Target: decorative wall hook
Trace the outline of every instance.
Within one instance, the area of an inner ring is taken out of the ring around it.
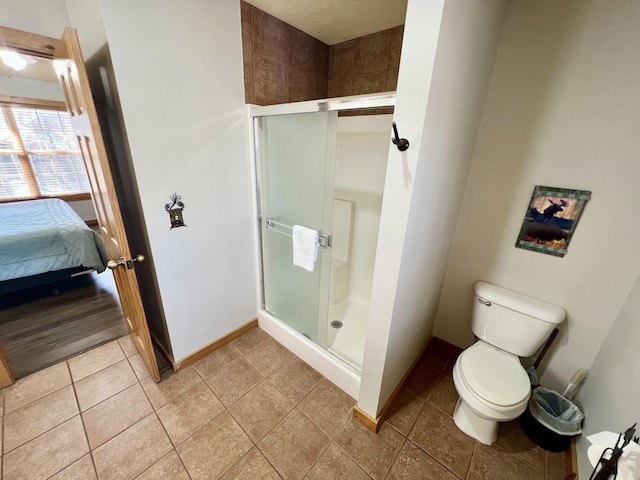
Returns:
[[[397,131],[396,123],[392,121],[392,125],[394,133],[394,137],[392,137],[392,141],[397,147],[399,151],[406,151],[409,147],[409,142],[408,140],[403,138],[399,138],[398,129]]]
[[[171,203],[165,204],[165,210],[169,213],[171,225],[170,229],[177,227],[186,226],[183,220],[182,211],[185,207],[184,203],[181,200],[182,197],[176,193],[170,196]]]

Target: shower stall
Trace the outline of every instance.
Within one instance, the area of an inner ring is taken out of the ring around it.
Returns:
[[[383,94],[249,108],[255,164],[256,208],[259,235],[257,251],[261,272],[259,321],[275,337],[345,389],[355,393],[362,365],[370,298],[392,120],[391,109],[395,102],[395,94]],[[312,272],[293,265],[292,230],[295,224],[318,231],[317,259]]]

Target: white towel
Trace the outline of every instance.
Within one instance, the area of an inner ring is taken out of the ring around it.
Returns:
[[[317,259],[318,233],[317,231],[298,225],[293,225],[292,230],[293,256],[293,264],[302,268],[310,272],[313,272],[315,263]]]

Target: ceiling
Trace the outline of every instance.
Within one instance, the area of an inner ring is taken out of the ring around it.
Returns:
[[[23,70],[17,71],[4,65],[4,64],[0,59],[0,75],[4,77],[16,77],[57,83],[57,77],[51,60],[23,55],[35,61],[35,63],[27,64]]]
[[[407,0],[257,0],[247,0],[247,2],[297,28],[328,45],[332,45],[358,37],[404,24],[407,5]]]
[[[247,0],[251,4],[325,43],[331,45],[404,24],[408,0]],[[18,77],[53,82],[58,82],[50,60],[35,58],[36,62],[28,65],[20,72],[7,67],[0,61],[0,75],[7,77]]]

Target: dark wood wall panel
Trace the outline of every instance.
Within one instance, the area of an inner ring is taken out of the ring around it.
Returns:
[[[396,90],[404,26],[400,26],[329,46],[269,14],[241,0],[241,10],[245,97],[247,103],[267,105],[316,99],[392,91]]]

